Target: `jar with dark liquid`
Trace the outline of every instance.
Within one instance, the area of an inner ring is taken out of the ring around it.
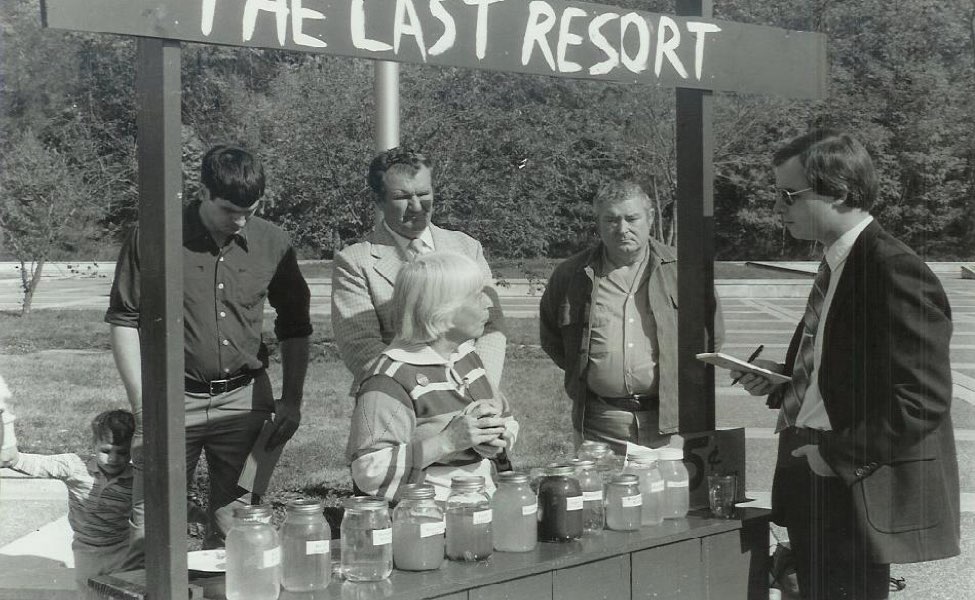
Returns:
[[[538,540],[549,542],[568,542],[583,536],[583,515],[584,501],[580,485],[574,474],[574,467],[567,465],[548,467],[545,474],[540,480],[538,494]]]

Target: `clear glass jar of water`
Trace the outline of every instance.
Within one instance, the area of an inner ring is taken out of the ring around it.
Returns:
[[[643,497],[642,513],[642,525],[659,525],[663,522],[662,508],[665,486],[663,479],[657,467],[656,453],[646,453],[639,455],[632,455],[628,457],[627,465],[624,469],[624,473],[636,474],[639,478],[641,493]]]
[[[689,511],[689,473],[683,462],[684,454],[682,448],[668,448],[658,449],[658,468],[665,483],[665,487],[662,514],[665,519],[684,519]]]
[[[494,547],[496,551],[517,552],[525,552],[534,549],[537,543],[537,499],[529,484],[529,475],[512,471],[500,473],[497,479],[497,489],[492,499]]]
[[[607,443],[595,441],[584,441],[579,447],[577,451],[577,458],[585,460],[592,460],[601,479],[604,484],[608,483],[622,468],[622,461],[613,452]]]
[[[271,523],[272,510],[270,506],[264,505],[238,507],[234,511],[234,522],[226,537],[226,596],[228,600],[275,600],[279,597],[281,572],[281,550],[278,535]]]
[[[609,529],[617,531],[634,531],[640,528],[642,521],[642,508],[643,498],[639,486],[639,476],[632,474],[617,474],[607,486],[606,491],[606,524]]]
[[[392,526],[387,501],[378,497],[363,496],[347,498],[344,503],[344,513],[341,525],[341,561],[343,574],[349,581],[377,581],[389,577],[393,569],[392,548]]]
[[[446,555],[450,560],[461,561],[476,561],[488,558],[493,553],[493,515],[490,498],[485,491],[483,476],[459,476],[452,478],[451,491],[446,503]]]
[[[331,575],[331,530],[324,517],[324,506],[322,501],[313,499],[300,499],[288,502],[285,520],[280,530],[282,553],[282,586],[289,591],[301,592],[325,589],[329,583]]]
[[[395,568],[410,571],[434,570],[441,567],[445,554],[445,523],[444,512],[435,500],[435,491],[433,486],[428,484],[409,484],[401,488],[401,500],[393,512],[393,560]]]
[[[575,469],[575,474],[580,486],[583,497],[583,527],[585,536],[599,533],[604,527],[605,516],[604,511],[604,487],[602,479],[595,467],[594,461],[587,459],[574,459],[571,464]]]

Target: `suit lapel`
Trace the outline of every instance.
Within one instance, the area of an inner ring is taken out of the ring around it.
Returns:
[[[408,260],[400,250],[395,241],[383,225],[378,225],[370,235],[371,253],[375,260],[374,269],[379,275],[388,281],[390,285],[394,284],[397,275],[403,263]]]
[[[443,251],[466,255],[463,247],[455,243],[453,236],[448,236],[447,231],[432,224],[429,224],[430,229],[434,245],[436,251]]]
[[[866,251],[873,245],[874,240],[881,230],[875,219],[864,230],[856,240],[847,258],[829,309],[824,336],[824,348],[826,345],[832,323],[837,319],[832,315],[844,315],[849,304],[854,302],[863,279],[863,271]]]

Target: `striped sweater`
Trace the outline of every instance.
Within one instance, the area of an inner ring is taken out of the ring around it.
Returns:
[[[358,390],[347,451],[356,487],[368,494],[398,499],[400,485],[423,482],[423,466],[431,461],[423,456],[419,441],[441,433],[454,417],[462,413],[477,401],[500,402],[503,416],[508,416],[510,411],[503,399],[495,399],[496,395],[486,376],[483,365],[471,342],[460,345],[455,354],[446,360],[428,346],[389,346],[372,365],[370,373]],[[484,458],[480,449],[470,448],[440,458],[428,466],[460,466],[478,463]]]
[[[69,510],[68,519],[76,540],[90,546],[109,546],[127,540],[129,535],[129,523],[132,501],[132,469],[129,465],[117,476],[109,478],[99,469],[94,457],[86,462],[76,454],[42,455],[20,453],[17,463],[12,468],[27,475],[61,480],[66,484],[69,494]]]

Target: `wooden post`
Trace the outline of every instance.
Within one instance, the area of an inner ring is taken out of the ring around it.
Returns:
[[[398,146],[400,141],[399,88],[399,64],[387,61],[376,61],[374,65],[375,136],[375,150],[379,152]]]
[[[138,38],[137,81],[140,251],[142,277],[140,329],[142,348],[143,409],[145,437],[144,483],[146,512],[146,579],[154,598],[183,599],[188,597],[185,536],[186,532],[186,491],[185,458],[183,282],[182,255],[181,102],[180,42],[169,40]]]
[[[714,265],[712,91],[677,87],[676,92],[676,131],[678,258],[679,266],[678,307],[679,428],[681,432],[696,432],[713,430],[715,425],[714,368],[695,359],[697,353],[713,350],[714,316]],[[676,0],[677,15],[711,18],[713,10],[712,0]]]

